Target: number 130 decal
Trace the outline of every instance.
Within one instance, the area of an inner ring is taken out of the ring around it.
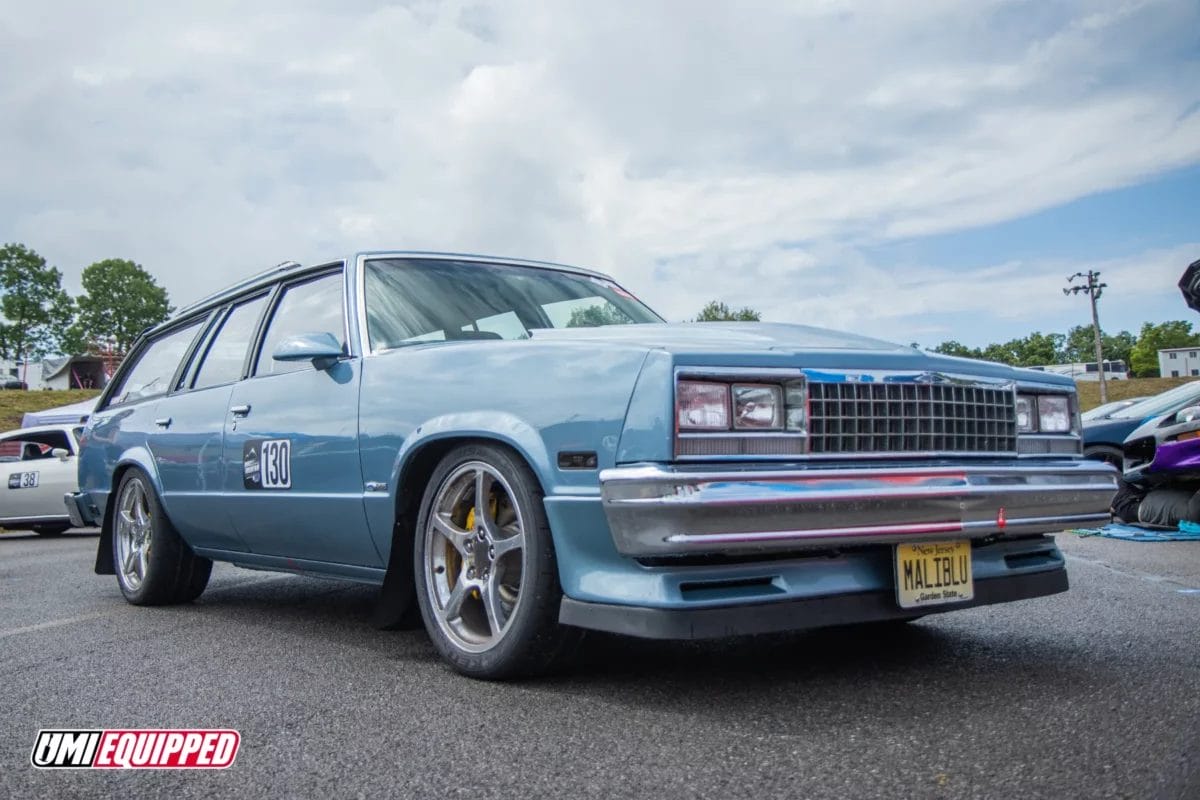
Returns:
[[[291,488],[291,442],[287,439],[274,439],[270,440],[248,440],[243,446],[244,488],[252,490],[266,489],[278,490]]]

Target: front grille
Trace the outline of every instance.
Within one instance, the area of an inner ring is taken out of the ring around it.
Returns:
[[[948,452],[953,453],[1011,453],[1016,451],[1015,402],[1013,389],[951,384],[895,383],[829,383],[809,382],[808,387],[810,406],[809,430],[811,454]]]

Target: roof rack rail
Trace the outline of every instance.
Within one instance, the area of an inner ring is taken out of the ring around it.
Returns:
[[[298,268],[302,266],[299,262],[292,260],[285,260],[268,269],[264,270],[223,289],[218,292],[208,295],[174,312],[173,316],[179,316],[206,304],[219,297],[234,293],[276,273]]]

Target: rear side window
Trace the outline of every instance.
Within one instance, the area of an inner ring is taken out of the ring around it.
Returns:
[[[165,394],[171,385],[171,381],[181,361],[185,357],[202,326],[202,320],[171,332],[149,343],[138,356],[135,364],[123,376],[120,383],[110,396],[110,405],[116,405]]]
[[[220,330],[213,339],[200,366],[192,387],[198,389],[237,381],[241,378],[246,355],[267,299],[265,295],[234,307],[222,324]]]
[[[285,339],[298,334],[328,332],[341,342],[344,351],[346,346],[342,296],[343,282],[342,273],[333,273],[305,283],[292,285],[286,288],[267,327],[256,366],[255,375],[279,374],[313,368],[309,362],[286,362],[273,360],[272,354]]]

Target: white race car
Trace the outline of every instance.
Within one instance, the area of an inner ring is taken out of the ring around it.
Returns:
[[[0,434],[0,527],[8,529],[30,529],[41,535],[58,535],[72,526],[63,505],[63,494],[78,491],[77,463],[78,443],[82,425],[49,425],[19,429]]]

